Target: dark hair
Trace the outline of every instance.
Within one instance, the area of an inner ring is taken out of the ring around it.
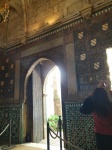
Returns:
[[[96,88],[93,93],[93,99],[94,111],[98,116],[105,117],[109,115],[111,112],[112,114],[112,104],[110,100],[109,99],[107,92],[102,88]]]

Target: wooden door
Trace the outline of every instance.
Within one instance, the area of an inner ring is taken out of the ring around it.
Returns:
[[[33,98],[33,142],[37,143],[41,141],[43,138],[43,113],[41,112],[43,112],[42,108],[43,110],[42,101],[42,88],[41,73],[41,66],[39,65],[37,65],[33,71],[32,74],[32,79],[33,83],[32,81]]]

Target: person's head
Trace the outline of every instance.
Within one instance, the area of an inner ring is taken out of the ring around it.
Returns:
[[[96,88],[93,93],[93,100],[95,113],[99,115],[100,116],[104,117],[108,115],[112,110],[112,103],[110,101],[106,91],[102,88]]]

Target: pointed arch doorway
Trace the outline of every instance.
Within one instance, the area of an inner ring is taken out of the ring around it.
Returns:
[[[49,111],[48,106],[51,107],[48,101],[50,101],[49,98],[51,98],[53,104],[53,96],[54,96],[52,87],[50,93],[48,93],[48,84],[49,77],[52,73],[54,69],[55,71],[56,66],[51,60],[45,59],[40,59],[34,63],[30,68],[27,75],[26,80],[25,78],[26,84],[26,98],[28,101],[26,102],[27,106],[26,108],[27,108],[26,114],[27,116],[27,121],[26,133],[29,133],[31,136],[31,142],[38,143],[45,138],[46,138],[46,127],[47,121],[49,114],[52,115],[53,113],[47,111],[48,109]],[[60,113],[61,111],[61,103],[60,104]],[[54,105],[51,106],[53,107],[55,111],[55,109]],[[52,80],[54,82],[52,77],[51,81]],[[60,102],[61,102],[61,98],[60,97]],[[61,89],[60,87],[58,90]],[[57,74],[55,73],[54,73],[55,75]],[[55,80],[57,80],[56,77]],[[59,81],[59,76],[58,79]],[[60,92],[61,94],[61,91]]]
[[[61,116],[62,116],[61,101],[61,87],[60,72],[59,68],[55,65],[48,73],[45,79],[43,89],[44,96],[43,99],[44,103],[44,107],[46,111],[44,111],[45,115],[44,113],[45,118],[44,116],[45,120],[44,121],[44,132],[45,130],[44,138],[48,137],[46,135],[47,128],[46,125],[47,120],[50,118]]]

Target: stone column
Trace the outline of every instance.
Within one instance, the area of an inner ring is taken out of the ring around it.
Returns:
[[[71,33],[66,35],[65,35],[64,39],[65,47],[66,59],[67,73],[67,77],[68,91],[68,95],[70,94],[74,94],[73,95],[77,93],[77,89],[76,76],[75,66],[75,62],[74,57],[75,59],[74,48],[73,33]]]
[[[14,96],[14,103],[19,103],[19,93],[20,83],[19,85],[20,81],[20,60],[16,60],[15,63],[15,83]]]

